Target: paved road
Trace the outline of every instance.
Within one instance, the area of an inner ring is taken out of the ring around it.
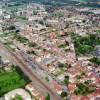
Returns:
[[[35,82],[38,84],[36,85],[40,87],[40,89],[43,88],[44,90],[45,91],[51,95],[51,100],[61,100],[61,98],[55,93],[56,92],[52,90],[48,85],[49,84],[47,84],[41,80],[38,76],[36,76],[32,68],[26,64],[26,63],[20,55],[20,57],[14,53],[13,53],[11,49],[10,51],[10,49],[6,47],[0,42],[0,49],[1,49],[11,56],[13,60],[14,61],[18,64],[20,68],[25,74],[26,75],[28,76],[33,83]]]

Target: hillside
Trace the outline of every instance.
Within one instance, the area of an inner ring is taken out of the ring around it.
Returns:
[[[7,1],[12,1],[25,2],[50,2],[48,3],[55,2],[61,2],[66,3],[74,1],[83,2],[99,2],[99,0],[9,0]]]
[[[73,1],[84,2],[99,2],[99,0],[71,0]]]
[[[100,7],[100,4],[97,2],[100,2],[100,0],[8,0],[10,4],[10,2],[12,2],[21,3],[19,4],[23,3],[21,4],[26,3],[32,2],[41,3],[46,5],[50,4],[48,5],[55,5],[53,6],[58,5],[75,5],[87,7],[87,6],[92,7]]]

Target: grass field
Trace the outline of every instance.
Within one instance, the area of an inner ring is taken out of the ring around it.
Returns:
[[[14,72],[0,72],[0,96],[1,96],[6,93],[14,89],[22,87],[22,88],[26,85],[28,81],[24,79],[26,78],[22,77],[22,75],[21,75],[16,71],[12,71]]]

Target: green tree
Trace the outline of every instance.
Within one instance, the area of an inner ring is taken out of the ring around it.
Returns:
[[[81,83],[80,83],[76,85],[77,87],[74,92],[76,95],[83,95],[84,96],[90,94],[95,91],[95,88],[93,87],[89,87],[88,85]]]
[[[61,95],[61,97],[66,97],[68,95],[67,92],[62,92]]]
[[[69,83],[69,76],[65,76],[64,82],[67,86]]]
[[[14,25],[12,25],[8,27],[8,30],[15,30],[16,29]]]
[[[95,64],[100,65],[100,58],[94,57],[91,59],[90,58],[90,62],[94,63]]]
[[[45,99],[46,100],[50,100],[50,94],[48,94]]]

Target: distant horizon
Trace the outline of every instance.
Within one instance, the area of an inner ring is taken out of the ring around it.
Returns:
[[[54,5],[58,6],[63,5],[67,5],[76,6],[77,5],[81,7],[93,7],[100,8],[99,0],[8,0],[9,4],[10,2],[23,3],[28,3],[32,2],[39,3],[46,5],[53,5],[56,6]],[[94,3],[93,4],[93,2],[94,2]]]

